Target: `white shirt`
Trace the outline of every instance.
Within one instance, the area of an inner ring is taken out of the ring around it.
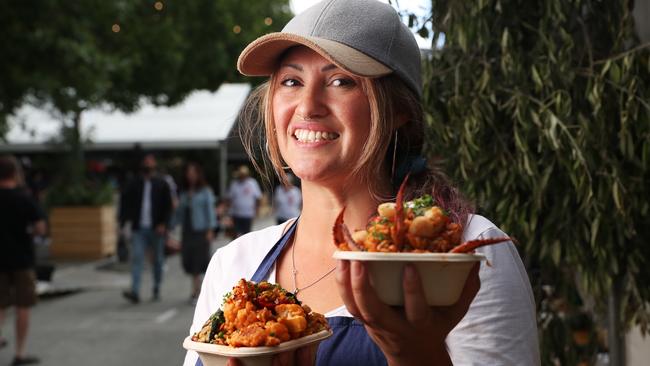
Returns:
[[[301,192],[298,187],[294,186],[287,188],[283,186],[279,186],[275,188],[274,197],[274,202],[275,216],[278,218],[287,219],[296,217],[300,215],[302,199],[301,198]]]
[[[249,177],[242,181],[238,179],[233,181],[230,186],[228,195],[231,203],[230,210],[230,214],[233,216],[247,218],[252,218],[256,216],[257,200],[261,198],[261,190],[256,180]]]
[[[481,265],[479,274],[481,286],[466,315],[448,336],[446,340],[448,351],[454,365],[491,365],[536,366],[540,364],[534,299],[528,277],[514,245],[510,242],[478,248],[477,251],[485,255],[491,266]],[[242,278],[250,279],[270,249],[282,235],[286,223],[246,234],[218,250],[213,256],[208,267],[197,303],[190,334],[197,332],[211,315],[220,308],[223,296]],[[464,241],[482,237],[499,237],[505,234],[483,216],[472,215],[463,236]],[[194,351],[187,351],[184,366],[194,366],[198,356]],[[351,316],[343,306],[329,311],[326,316]],[[275,266],[269,277],[270,282],[276,282]]]
[[[150,179],[145,179],[144,182],[141,207],[140,218],[140,228],[146,229],[152,227],[152,215],[151,208],[152,210],[151,201],[151,193],[152,185]]]

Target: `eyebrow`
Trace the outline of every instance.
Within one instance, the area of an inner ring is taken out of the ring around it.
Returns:
[[[286,63],[288,64],[283,64],[279,67],[289,67],[297,70],[302,72],[303,71],[303,67],[299,65],[290,63]],[[333,69],[337,68],[337,66],[333,64],[328,64],[321,69],[321,71],[329,71]]]

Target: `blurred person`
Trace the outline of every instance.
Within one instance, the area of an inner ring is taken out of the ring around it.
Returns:
[[[164,258],[164,248],[168,225],[170,221],[172,212],[172,197],[168,183],[156,174],[156,160],[154,154],[146,154],[142,159],[139,176],[126,185],[121,197],[119,217],[121,229],[128,225],[131,229],[131,268],[132,282],[131,289],[123,292],[123,296],[132,303],[136,304],[140,302],[140,280],[145,257],[145,252],[147,248],[151,249],[153,266],[153,300],[159,300],[162,281]]]
[[[299,216],[300,214],[302,203],[302,199],[301,190],[295,184],[295,176],[291,174],[287,174],[287,183],[278,185],[275,190],[273,199],[274,205],[274,212],[277,224],[281,224],[292,218]]]
[[[188,163],[184,170],[182,185],[182,191],[179,198],[179,203],[174,215],[173,225],[182,224],[181,245],[181,253],[182,265],[185,272],[192,277],[190,300],[194,304],[199,295],[202,278],[207,268],[210,258],[210,244],[214,236],[214,230],[217,226],[217,221],[215,213],[215,197],[212,190],[207,184],[203,170],[198,163]]]
[[[12,305],[16,307],[16,315],[15,332],[16,336],[15,355],[11,365],[23,365],[39,363],[39,358],[25,355],[25,346],[28,333],[30,314],[30,308],[36,303],[37,297],[36,291],[35,256],[32,235],[46,235],[45,213],[35,200],[29,196],[26,190],[21,187],[22,181],[19,165],[13,156],[0,156],[0,328],[4,320],[6,309]],[[0,336],[0,348],[6,346],[7,340]]]
[[[255,179],[250,176],[250,172],[248,166],[241,165],[235,173],[235,180],[230,184],[228,195],[229,212],[233,222],[234,236],[238,237],[251,231],[252,221],[257,215],[259,211],[262,195],[259,185]]]

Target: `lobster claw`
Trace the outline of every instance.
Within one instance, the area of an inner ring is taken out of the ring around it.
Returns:
[[[509,241],[513,241],[513,239],[508,237],[501,237],[499,238],[483,239],[479,239],[468,241],[457,246],[453,248],[448,252],[453,253],[466,253],[473,252],[477,248],[483,246],[495,244]]]
[[[354,240],[348,228],[345,224],[343,218],[345,210],[345,206],[341,211],[336,219],[333,227],[333,231],[334,243],[339,249],[344,250],[346,249],[341,247],[347,245],[347,250],[356,251],[361,251],[361,249]]]
[[[410,173],[408,173],[401,184],[396,197],[396,203],[395,214],[394,218],[395,228],[392,232],[392,240],[397,249],[398,252],[402,250],[403,246],[403,242],[405,237],[406,228],[404,220],[405,219],[404,206],[404,192]]]

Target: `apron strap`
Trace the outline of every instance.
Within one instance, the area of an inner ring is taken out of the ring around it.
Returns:
[[[291,238],[296,229],[299,218],[297,218],[291,225],[287,231],[283,235],[276,243],[267,254],[254,274],[250,280],[254,282],[259,282],[264,281],[268,279],[271,271],[277,259]]]

